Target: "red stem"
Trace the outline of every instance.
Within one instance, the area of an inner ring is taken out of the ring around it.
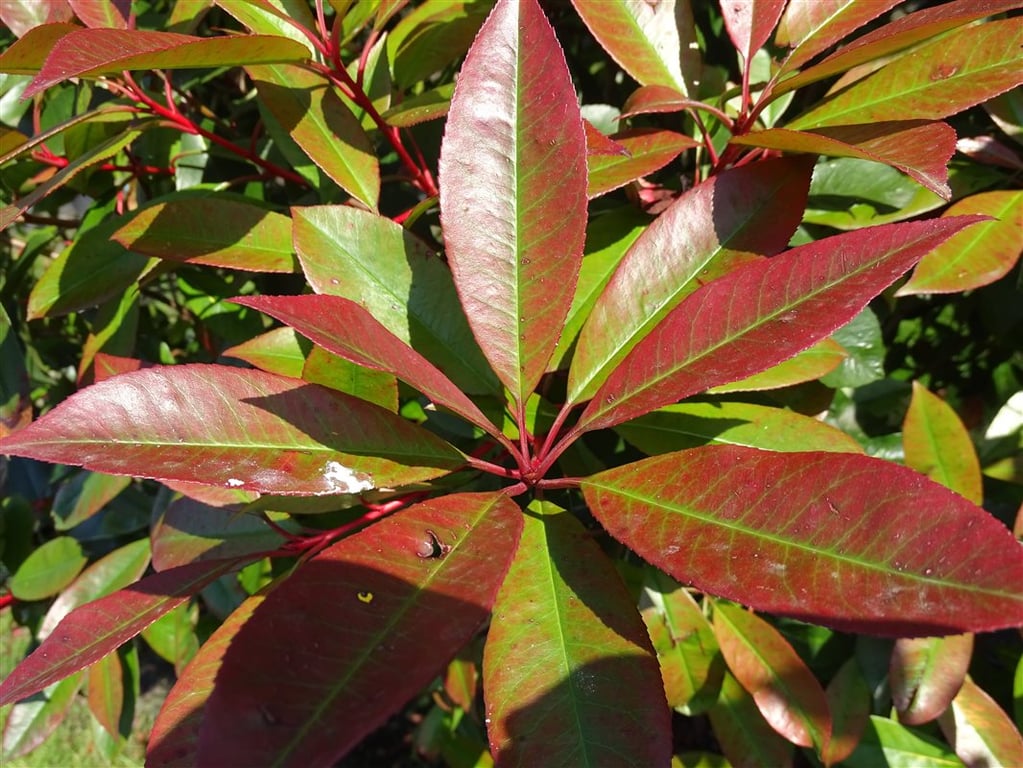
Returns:
[[[16,603],[16,599],[11,593],[8,593],[0,595],[0,610],[12,606]]]

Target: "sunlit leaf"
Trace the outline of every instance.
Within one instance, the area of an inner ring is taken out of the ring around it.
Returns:
[[[75,24],[59,22],[33,26],[27,32],[0,54],[0,72],[15,74],[34,75],[39,71],[52,49],[61,38],[81,28]]]
[[[733,44],[742,57],[744,67],[748,67],[754,53],[768,41],[781,16],[787,0],[731,0],[721,3],[722,16],[726,29]]]
[[[852,657],[846,660],[829,684],[825,692],[827,697],[828,708],[833,720],[832,736],[821,756],[825,765],[834,765],[849,756],[855,749],[869,720],[872,702],[869,688],[859,667],[856,658]]]
[[[639,178],[650,174],[668,164],[682,151],[698,145],[692,138],[671,131],[648,129],[638,129],[614,136],[613,140],[627,151],[627,155],[589,155],[587,162],[589,172],[587,192],[588,198],[593,199]]]
[[[69,536],[58,536],[45,542],[35,549],[10,578],[9,589],[14,596],[21,600],[41,600],[57,594],[65,587],[72,582],[86,564],[88,558],[83,552],[81,545],[77,540]]]
[[[792,71],[871,20],[898,4],[899,0],[875,0],[865,3],[854,0],[815,0],[811,2],[789,2],[779,23],[775,40],[776,44],[793,48],[783,62],[781,71]]]
[[[793,764],[794,746],[779,735],[764,719],[752,698],[731,674],[726,671],[722,683],[721,694],[716,704],[708,713],[715,737],[732,766],[767,766],[786,768]]]
[[[68,530],[101,511],[103,507],[120,494],[131,483],[129,478],[98,473],[82,472],[77,474],[59,488],[55,498],[51,512],[56,530]]]
[[[947,711],[938,718],[941,729],[958,756],[969,766],[1001,765],[1006,766],[1023,765],[1023,739],[1015,725],[989,694],[967,676],[965,681]]]
[[[945,744],[934,738],[903,726],[892,720],[877,716],[871,716],[860,743],[856,750],[842,762],[843,768],[876,768],[881,765],[897,768],[964,768],[964,764]]]
[[[5,761],[10,760],[25,754],[41,745],[63,721],[83,682],[81,675],[73,675],[56,683],[44,693],[39,693],[28,700],[17,703],[7,715],[2,740],[2,756]]]
[[[965,634],[939,638],[899,638],[895,643],[889,668],[889,679],[893,701],[901,723],[908,725],[919,725],[933,720],[946,710],[962,685],[968,670],[973,650],[973,635]]]
[[[131,0],[67,0],[78,19],[91,28],[111,28],[128,29],[128,16],[130,12]]]
[[[714,394],[734,392],[744,392],[777,389],[817,379],[827,375],[844,363],[850,356],[845,347],[831,338],[826,338],[809,348],[786,360],[759,373],[731,383],[711,388],[709,392]]]

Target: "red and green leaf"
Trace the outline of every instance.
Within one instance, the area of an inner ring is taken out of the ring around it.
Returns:
[[[787,0],[724,0],[721,4],[721,11],[726,30],[733,44],[743,59],[743,66],[747,68],[754,53],[766,44],[779,21]]]
[[[958,756],[967,766],[1001,765],[1006,766],[1023,765],[1023,739],[1017,727],[990,695],[967,676],[951,705],[939,718],[941,729]]]
[[[610,534],[679,581],[756,608],[843,629],[889,635],[947,634],[1014,626],[1023,622],[1023,598],[1015,587],[1023,578],[1023,554],[1009,531],[993,517],[956,494],[903,467],[862,455],[838,453],[774,453],[733,446],[708,446],[647,459],[584,478],[580,486],[593,513]]]
[[[851,357],[848,350],[832,338],[825,338],[813,346],[778,364],[761,372],[745,378],[709,389],[712,394],[755,391],[777,389],[818,379],[833,371]]]
[[[855,749],[869,720],[872,703],[870,689],[865,680],[855,657],[847,660],[832,679],[825,691],[829,710],[833,721],[832,736],[821,756],[825,765],[830,766],[840,762],[847,758]]]
[[[615,135],[610,139],[625,150],[624,154],[589,154],[587,162],[589,170],[587,192],[588,199],[595,198],[660,169],[676,158],[680,152],[698,145],[695,140],[673,131],[650,129],[637,129]]]
[[[709,717],[715,736],[730,764],[734,766],[769,766],[784,768],[793,765],[794,746],[778,734],[763,717],[753,699],[732,675],[726,671],[723,678],[720,696],[716,704],[709,712]]]
[[[519,549],[497,598],[484,656],[484,685],[491,746],[497,765],[617,765],[642,767],[666,764],[671,752],[669,719],[659,672],[645,629],[617,572],[578,520],[549,502],[534,502],[526,515]]]
[[[475,336],[496,373],[518,403],[524,404],[544,371],[558,341],[575,286],[581,260],[586,216],[586,143],[574,89],[563,54],[549,24],[535,0],[500,0],[479,34],[463,65],[449,112],[440,159],[441,212],[447,255],[459,294]]]
[[[968,634],[938,638],[898,638],[895,643],[889,667],[889,681],[894,705],[902,724],[919,725],[932,721],[947,709],[965,680],[973,651],[973,636]]]

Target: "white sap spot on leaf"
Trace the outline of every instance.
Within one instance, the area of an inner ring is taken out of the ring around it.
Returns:
[[[372,490],[375,486],[371,479],[357,476],[355,472],[336,461],[329,461],[324,465],[323,476],[329,487],[330,492],[354,494],[364,491]]]
[[[675,545],[669,545],[665,550],[664,554],[668,556],[676,554],[680,548]]]
[[[241,487],[245,484],[242,480],[234,478],[229,478],[225,484],[227,487],[236,488]]]

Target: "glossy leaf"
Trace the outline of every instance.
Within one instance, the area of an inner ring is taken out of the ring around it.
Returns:
[[[587,400],[635,345],[703,281],[716,277],[751,259],[751,254],[771,255],[783,249],[796,228],[809,183],[811,164],[807,161],[788,159],[764,162],[724,172],[690,190],[664,211],[632,246],[594,307],[580,334],[569,375],[569,402]]]
[[[714,393],[744,392],[777,389],[813,380],[827,375],[843,364],[850,356],[845,348],[832,338],[826,338],[811,347],[784,361],[761,372],[737,381],[711,388],[709,392]]]
[[[746,146],[755,146],[788,151],[857,158],[888,164],[906,173],[920,184],[946,199],[952,197],[948,182],[947,164],[955,150],[956,134],[949,124],[914,121],[896,121],[863,125],[823,127],[813,131],[795,131],[785,128],[774,128],[733,137],[730,143]]]
[[[453,447],[422,429],[379,407],[325,388],[256,371],[219,366],[191,365],[138,371],[99,383],[74,395],[27,428],[0,442],[0,451],[56,462],[71,463],[104,472],[191,482],[268,493],[307,495],[353,493],[380,487],[392,487],[427,480],[462,465],[461,456]]]
[[[86,472],[80,472],[59,488],[55,497],[51,512],[56,530],[68,530],[101,511],[104,507],[124,490],[131,483],[129,478]]]
[[[702,714],[717,702],[725,667],[712,628],[694,598],[673,579],[655,568],[647,567],[644,574],[643,588],[640,598],[640,610],[660,665],[661,673],[668,705],[689,716]]]
[[[591,32],[607,53],[627,72],[642,85],[660,85],[672,87],[685,95],[693,91],[700,72],[700,60],[691,47],[696,38],[691,11],[687,2],[664,2],[652,4],[637,0],[612,0],[596,4],[580,0],[572,0],[575,9]]]
[[[413,95],[387,110],[382,115],[384,121],[389,125],[400,127],[408,127],[432,120],[441,118],[447,115],[454,89],[453,84],[445,84],[426,91],[421,94]]]
[[[306,47],[288,38],[264,35],[226,36],[206,38],[147,30],[82,29],[63,36],[56,42],[39,73],[24,92],[26,98],[73,77],[91,77],[116,74],[126,70],[143,69],[169,69],[223,67],[274,62],[301,61],[309,57]]]
[[[954,237],[925,256],[917,266],[910,278],[896,293],[900,296],[917,294],[957,292],[973,289],[992,283],[1007,274],[1018,261],[1023,250],[1019,234],[1023,229],[1023,191],[999,190],[971,196],[958,201],[948,209],[945,215],[980,214],[991,216],[996,220],[981,223],[970,230]]]
[[[912,398],[903,426],[903,437],[905,464],[979,505],[983,501],[982,478],[980,464],[969,433],[952,408],[918,382],[914,381]]]
[[[927,252],[975,220],[965,217],[895,225],[839,235],[798,247],[770,259],[750,263],[699,289],[685,300],[630,352],[603,384],[580,417],[577,432],[614,425],[707,388],[743,378],[790,357],[807,348],[854,317],[865,305]]]
[[[854,0],[816,0],[812,2],[789,2],[779,23],[775,40],[776,44],[793,48],[782,64],[781,72],[794,70],[876,17],[898,4],[899,0],[875,0],[865,3]]]
[[[586,213],[586,144],[574,90],[562,52],[550,26],[535,0],[499,0],[468,54],[459,77],[445,129],[440,161],[441,212],[447,255],[471,328],[495,372],[519,403],[525,403],[544,371],[555,347],[573,294],[582,254]]]
[[[825,765],[833,765],[847,758],[855,749],[869,720],[872,702],[869,688],[855,657],[846,660],[829,684],[825,692],[829,710],[833,721],[832,736],[821,756]]]
[[[550,502],[534,502],[526,515],[519,549],[497,598],[485,649],[483,667],[489,738],[496,765],[615,765],[643,767],[667,764],[671,752],[670,729],[660,676],[645,629],[619,576],[594,541],[576,519]]]
[[[68,614],[48,638],[0,684],[0,705],[22,699],[90,665],[139,633],[142,629],[222,575],[238,568],[245,560],[232,560],[190,565],[148,576],[132,586],[80,607]]]
[[[47,541],[34,550],[10,578],[9,587],[12,594],[20,600],[41,600],[57,594],[74,580],[88,561],[78,541],[69,536],[58,536]]]
[[[302,368],[301,378],[312,383],[323,385],[354,396],[380,406],[392,412],[398,413],[398,390],[397,379],[389,373],[374,370],[357,365],[318,346],[312,346]]]
[[[918,725],[932,721],[945,711],[961,687],[968,671],[973,650],[973,635],[966,634],[939,638],[899,638],[895,643],[889,668],[889,680],[894,704],[901,723],[909,725]]]
[[[863,451],[853,438],[823,422],[788,410],[741,402],[715,401],[711,402],[688,402],[670,405],[617,426],[615,430],[633,445],[650,456],[708,444],[740,445],[764,450],[793,452],[810,450],[859,453]]]
[[[765,45],[782,15],[787,0],[724,0],[721,4],[721,11],[725,27],[733,44],[742,57],[744,68],[748,65],[754,53]]]
[[[779,632],[764,620],[745,610],[717,600],[714,604],[713,625],[720,649],[732,673],[753,698],[760,712],[772,727],[788,740],[800,746],[813,746],[819,754],[826,748],[831,736],[831,719],[824,691],[809,669]]]
[[[83,682],[81,675],[75,675],[56,683],[43,694],[39,694],[31,699],[15,704],[7,716],[2,739],[2,759],[6,761],[30,752],[43,743],[64,719]]]
[[[717,703],[708,713],[715,736],[730,764],[738,768],[752,768],[756,766],[768,766],[784,768],[793,764],[794,747],[777,733],[764,719],[752,698],[731,674],[726,672],[723,679],[721,693]]]
[[[33,26],[27,32],[0,54],[0,72],[15,74],[34,75],[39,71],[53,47],[64,36],[81,28],[76,24],[57,22]]]
[[[1015,587],[1023,578],[1023,554],[1007,529],[989,514],[911,470],[881,460],[854,454],[764,452],[732,446],[708,446],[634,462],[584,479],[580,485],[591,510],[611,535],[684,584],[768,611],[846,630],[892,635],[948,634],[1013,626],[1023,623],[1023,598]]]
[[[154,205],[141,211],[113,234],[113,239],[133,252],[163,259],[252,271],[273,272],[296,272],[298,266],[293,251],[290,218],[262,207],[236,199],[211,197],[178,200]]]
[[[1023,765],[1023,739],[1012,721],[987,692],[967,677],[948,710],[940,716],[939,723],[945,736],[959,757],[969,766],[1001,765],[1006,766]]]
[[[790,123],[791,128],[806,130],[831,125],[872,123],[891,120],[938,120],[985,101],[1023,83],[1023,72],[1019,66],[1020,29],[1014,18],[961,28],[894,60],[877,72],[853,84]]]
[[[369,140],[357,118],[322,77],[299,66],[283,64],[246,67],[256,84],[261,101],[282,127],[320,169],[347,192],[370,208],[376,209],[380,190],[379,164]]]
[[[111,28],[128,29],[127,21],[131,4],[130,0],[67,0],[78,19],[91,28]]]
[[[587,198],[592,199],[656,171],[668,164],[682,151],[697,145],[696,141],[686,136],[670,131],[649,129],[640,129],[613,136],[613,140],[627,151],[628,155],[590,155],[587,160],[588,172]]]
[[[516,546],[522,523],[518,507],[503,494],[455,494],[409,507],[314,556],[272,591],[233,638],[216,675],[217,684],[204,709],[196,764],[248,763],[290,765],[331,764],[433,678],[486,620],[495,594]],[[327,725],[344,723],[343,732]],[[397,679],[392,672],[399,667],[404,671]]]
[[[184,668],[199,650],[200,644],[194,627],[198,614],[198,605],[183,603],[166,614],[141,632],[141,636],[149,647],[160,657],[174,666],[175,674],[180,678]]]
[[[306,360],[308,342],[290,327],[278,327],[224,350],[223,354],[249,363],[255,367],[268,372],[293,378],[302,378],[302,373]]]
[[[86,684],[86,692],[89,709],[102,728],[114,738],[120,737],[120,722],[124,701],[124,678],[120,659],[116,651],[105,656],[93,664],[89,669]]]
[[[305,295],[288,297],[257,296],[234,299],[237,303],[257,309],[288,324],[320,346],[359,365],[393,374],[419,390],[438,405],[445,407],[485,430],[496,434],[496,429],[470,399],[428,361],[412,348],[393,335],[354,301],[331,295]]]
[[[252,32],[290,38],[306,47],[310,59],[315,53],[308,38],[301,31],[315,29],[315,20],[310,7],[307,4],[277,0],[216,0],[216,4],[240,22]]]
[[[389,219],[345,206],[319,206],[293,209],[295,246],[306,277],[315,292],[340,296],[360,303],[393,334],[429,359],[466,392],[472,394],[498,394],[501,387],[474,339],[464,314],[460,308],[450,271],[422,240]]]
[[[432,73],[443,69],[457,60],[466,52],[491,8],[492,0],[425,0],[407,13],[394,27],[387,39],[388,59],[392,62],[393,76],[396,86],[405,89],[423,80]]]
[[[909,729],[892,720],[872,715],[859,746],[842,764],[843,768],[875,768],[880,765],[896,768],[963,768],[963,764],[947,746],[934,738]]]

